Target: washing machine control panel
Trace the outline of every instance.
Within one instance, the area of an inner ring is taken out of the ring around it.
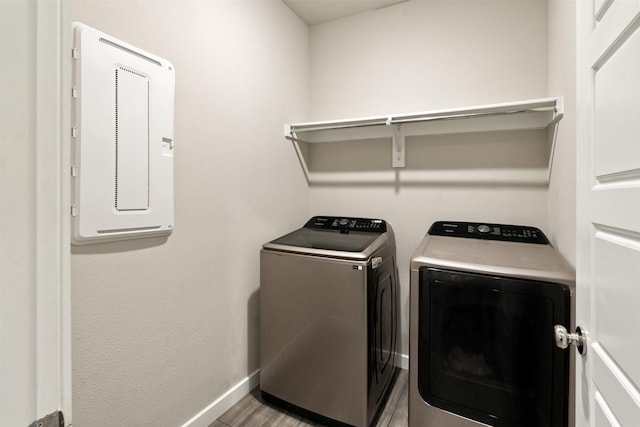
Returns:
[[[303,227],[307,228],[327,230],[348,231],[355,231],[368,232],[383,233],[387,231],[386,221],[379,219],[345,217],[321,216],[312,217]]]
[[[440,221],[434,223],[427,234],[431,235],[492,240],[507,241],[538,244],[548,244],[549,242],[543,232],[538,228],[527,226],[484,223],[458,222]]]

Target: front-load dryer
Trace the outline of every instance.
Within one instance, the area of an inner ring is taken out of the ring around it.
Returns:
[[[521,427],[564,427],[573,425],[573,368],[575,353],[559,348],[555,341],[555,326],[560,325],[571,331],[574,326],[574,305],[575,273],[538,228],[509,225],[453,222],[435,222],[417,249],[410,264],[410,334],[409,427],[476,427],[480,426]]]
[[[395,379],[397,370],[395,362],[398,327],[398,288],[395,239],[390,225],[381,219],[318,216],[312,218],[301,228],[263,245],[260,255],[260,389],[265,400],[327,425],[368,427],[376,420]]]

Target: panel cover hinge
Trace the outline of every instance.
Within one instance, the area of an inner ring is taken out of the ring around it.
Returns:
[[[27,427],[64,427],[64,419],[62,411],[57,411],[33,422]]]

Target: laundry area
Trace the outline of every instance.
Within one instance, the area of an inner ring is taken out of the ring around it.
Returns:
[[[340,410],[309,399],[327,400],[325,381],[336,381],[336,389],[363,390],[361,385],[345,385],[345,368],[332,375],[314,359],[291,360],[293,352],[310,355],[297,345],[272,348],[273,335],[260,335],[261,318],[271,312],[264,304],[258,255],[262,245],[299,228],[315,215],[383,219],[395,232],[398,279],[396,365],[409,369],[409,259],[434,220],[469,220],[540,227],[572,256],[573,237],[560,224],[573,216],[571,202],[556,207],[550,198],[565,194],[575,159],[563,154],[572,143],[563,119],[549,125],[556,115],[556,102],[530,114],[544,114],[548,123],[530,125],[517,114],[505,113],[476,118],[474,108],[565,96],[563,109],[571,108],[571,87],[550,67],[573,65],[555,62],[548,49],[551,30],[548,2],[453,2],[409,1],[309,26],[281,1],[152,2],[77,2],[70,5],[73,19],[170,61],[175,69],[174,183],[175,227],[168,239],[146,239],[73,247],[74,317],[79,328],[74,335],[74,422],[80,425],[99,415],[134,425],[179,425],[240,383],[247,392],[265,378],[267,394],[349,425],[362,425],[359,415],[340,417]],[[396,124],[311,131],[299,124],[442,111],[471,109],[466,119],[400,124],[405,142],[405,167],[393,167],[395,147],[391,132]],[[336,307],[324,316],[335,322],[315,332],[318,323],[303,324],[287,339],[324,340],[324,358],[352,359],[346,346],[342,355],[325,349],[346,345],[343,338],[333,334],[335,344],[323,336],[341,329]],[[350,293],[325,290],[326,295],[302,288],[273,308],[291,323],[307,292],[315,298],[354,298]],[[279,394],[287,379],[325,379],[320,385],[308,380],[306,393],[301,385]],[[366,369],[365,350],[344,365]],[[306,273],[286,268],[281,275],[322,274],[317,267]],[[310,283],[290,280],[287,294]],[[365,302],[348,302],[355,314]],[[111,408],[107,413],[94,407],[99,401]],[[346,409],[356,411],[355,403],[344,399]],[[279,352],[288,352],[288,358],[273,360]],[[260,365],[261,349],[270,361]],[[539,108],[519,105],[512,110]],[[550,158],[554,161],[550,187]]]
[[[70,183],[69,267],[70,369],[65,380],[72,397],[67,417],[75,427],[289,425],[452,427],[586,427],[610,413],[575,406],[583,361],[577,348],[587,342],[578,333],[576,267],[581,261],[577,223],[578,132],[578,107],[577,2],[560,0],[403,0],[399,1],[203,0],[64,0],[72,74]],[[596,226],[610,244],[630,249],[622,258],[637,266],[638,231],[631,219],[622,226]],[[625,164],[619,173],[602,166],[605,188],[635,186],[637,166]],[[613,347],[611,360],[633,365],[625,356],[636,344]],[[91,142],[104,137],[116,148],[90,151]],[[87,98],[93,93],[116,99],[116,104],[98,101],[89,109]],[[143,136],[144,145],[126,145],[129,131]],[[93,66],[116,88],[91,80]],[[636,42],[637,18],[623,41]],[[248,416],[262,407],[274,412],[264,418]],[[636,382],[626,407],[635,408]],[[632,277],[631,267],[620,267],[620,277]],[[614,296],[601,301],[631,305]],[[305,7],[322,7],[309,15]]]

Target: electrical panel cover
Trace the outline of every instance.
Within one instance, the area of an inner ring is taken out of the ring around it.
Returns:
[[[72,243],[78,245],[128,239],[170,235],[173,228],[173,174],[174,140],[173,134],[175,77],[172,63],[80,23],[73,23],[72,145],[71,162],[72,188]]]

